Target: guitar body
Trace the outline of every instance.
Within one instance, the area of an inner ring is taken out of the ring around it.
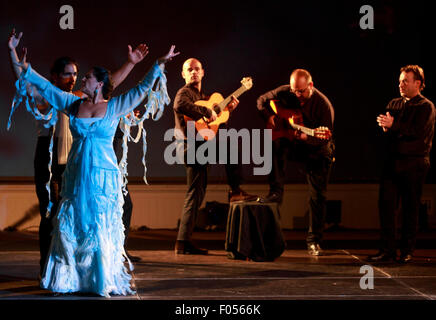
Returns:
[[[291,109],[277,108],[277,115],[274,119],[275,123],[275,127],[273,128],[269,125],[267,125],[267,129],[272,129],[272,139],[273,141],[280,138],[286,138],[292,141],[292,140],[296,139],[296,130],[292,128],[288,121],[289,118],[292,118],[295,124],[303,126],[303,117],[301,111],[297,109]]]
[[[218,130],[220,125],[227,122],[230,116],[230,112],[227,107],[227,106],[231,101],[233,97],[237,98],[247,90],[251,89],[252,85],[252,80],[250,77],[246,77],[241,80],[242,86],[228,97],[224,99],[222,95],[218,93],[214,93],[210,96],[208,100],[200,100],[195,102],[196,105],[202,106],[215,111],[217,115],[216,120],[212,122],[208,122],[208,119],[203,118],[196,121],[195,126],[198,133],[202,136],[204,140],[208,140],[214,138]],[[184,115],[185,122],[190,121],[194,120]]]
[[[227,122],[230,116],[230,112],[226,107],[221,113],[217,114],[217,119],[212,122],[207,122],[207,119],[202,118],[202,119],[197,120],[195,125],[198,132],[201,134],[206,141],[209,137],[206,135],[202,135],[200,130],[205,129],[210,129],[216,134],[218,130],[220,125]],[[205,107],[209,109],[214,110],[214,105],[221,103],[224,99],[220,93],[213,93],[208,100],[200,100],[195,102],[195,104]]]
[[[279,101],[275,100],[270,100],[270,106],[275,115],[274,121],[276,126],[273,128],[267,123],[267,128],[272,130],[272,141],[282,137],[292,140],[296,139],[297,130],[302,132],[309,136],[324,140],[329,140],[332,135],[330,130],[326,127],[319,127],[315,129],[306,128],[303,124],[303,117],[301,111],[298,109],[286,109],[279,105]]]

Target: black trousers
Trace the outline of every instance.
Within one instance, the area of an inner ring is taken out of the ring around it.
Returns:
[[[421,201],[422,190],[430,164],[429,159],[420,157],[415,158],[389,159],[385,162],[381,179],[379,193],[379,213],[381,233],[380,235],[381,245],[381,250],[391,254],[396,253],[397,246],[396,241],[396,213],[401,205],[401,236],[399,249],[404,254],[412,254],[415,248],[418,223],[419,209]]]
[[[46,185],[50,178],[50,173],[48,167],[50,156],[49,151],[50,137],[46,136],[39,136],[37,142],[34,159],[34,176],[36,193],[39,203],[39,209],[41,218],[39,228],[40,265],[40,270],[42,271],[45,265],[48,255],[49,248],[51,243],[51,233],[53,229],[52,220],[58,209],[61,198],[60,193],[62,182],[62,175],[66,166],[57,164],[57,139],[54,140],[52,166],[52,178],[50,184],[50,199],[52,202],[52,209],[48,214],[47,210],[49,202],[49,193],[47,192]]]
[[[268,177],[268,181],[270,186],[270,193],[276,193],[283,199],[285,179],[286,181],[286,167],[289,161],[295,161],[304,163],[304,168],[309,190],[308,210],[309,220],[308,232],[306,240],[307,244],[314,243],[320,243],[322,239],[324,226],[326,206],[326,196],[328,181],[330,176],[333,159],[333,141],[329,146],[324,153],[311,153],[309,148],[303,143],[292,141],[292,142],[285,138],[279,138],[273,142],[272,169]]]
[[[123,214],[122,218],[124,227],[124,233],[125,237],[124,242],[124,247],[127,248],[127,241],[130,227],[133,208],[133,204],[131,199],[129,190],[128,189],[126,185],[126,190],[128,191],[126,195],[123,194],[124,200],[123,210]]]
[[[207,185],[209,165],[207,164],[202,165],[197,163],[193,164],[187,164],[187,145],[183,142],[179,142],[179,146],[184,148],[185,165],[187,177],[187,183],[188,189],[185,198],[178,233],[177,240],[181,240],[190,241],[195,225],[197,219],[198,211],[205,197]],[[233,165],[225,165],[228,184],[232,190],[238,190],[241,183],[241,166],[237,164]]]

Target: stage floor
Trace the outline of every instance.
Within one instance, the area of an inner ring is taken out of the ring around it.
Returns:
[[[365,257],[376,252],[378,231],[344,230],[326,232],[324,246],[326,256],[312,257],[305,252],[305,231],[284,231],[287,247],[284,253],[273,262],[256,262],[229,259],[224,248],[225,232],[195,232],[195,241],[203,247],[210,249],[210,254],[206,256],[175,255],[173,249],[176,234],[176,230],[146,230],[131,232],[129,239],[129,253],[142,257],[142,261],[134,264],[133,275],[137,293],[131,296],[112,296],[110,300],[306,300],[436,300],[436,231],[420,232],[414,261],[404,265],[398,263],[370,264],[364,261]],[[36,232],[4,232],[0,233],[0,300],[108,300],[101,297],[82,294],[57,295],[41,289],[37,280],[39,252]],[[361,277],[371,275],[368,270],[373,272],[373,288],[371,289],[371,279]],[[361,273],[361,266],[367,266],[365,271]],[[367,289],[362,288],[360,284],[369,285]]]

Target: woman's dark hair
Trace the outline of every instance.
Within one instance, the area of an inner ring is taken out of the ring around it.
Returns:
[[[103,96],[106,100],[110,98],[113,91],[113,83],[112,79],[111,72],[103,67],[102,67],[97,66],[93,67],[92,71],[98,82],[103,82],[102,93]]]
[[[50,70],[50,74],[52,75],[54,74],[59,75],[64,72],[66,65],[70,64],[74,64],[78,70],[79,68],[79,66],[77,62],[71,58],[69,57],[63,56],[65,57],[60,57],[55,60]]]

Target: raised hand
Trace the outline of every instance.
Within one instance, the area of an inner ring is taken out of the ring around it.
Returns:
[[[146,44],[141,44],[133,51],[132,52],[132,48],[129,44],[128,47],[128,61],[132,63],[132,64],[136,64],[142,61],[144,58],[149,52],[148,48]]]
[[[8,44],[9,49],[12,50],[16,49],[16,48],[18,45],[23,34],[23,32],[20,32],[17,38],[15,30],[15,28],[14,28],[11,33],[9,37]]]
[[[25,71],[26,71],[28,67],[27,56],[27,48],[23,48],[23,56],[21,60],[17,62],[14,62],[15,65],[22,68],[24,72]]]
[[[164,56],[158,59],[158,63],[161,64],[173,60],[171,59],[180,54],[180,52],[174,52],[175,46],[176,45],[172,45],[168,53]]]

